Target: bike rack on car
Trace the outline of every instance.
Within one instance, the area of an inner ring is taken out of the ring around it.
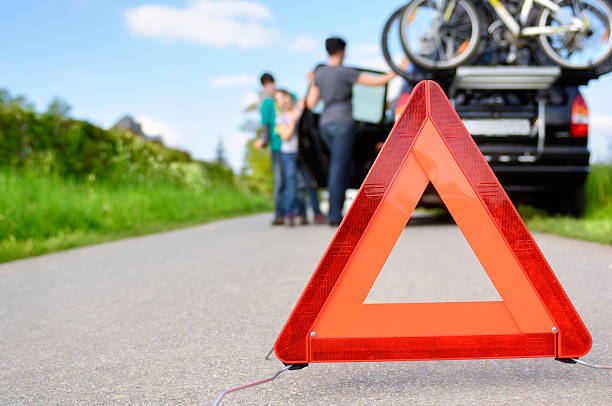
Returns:
[[[544,150],[546,118],[546,99],[544,91],[550,89],[560,77],[562,72],[560,68],[556,66],[463,66],[457,68],[454,79],[448,91],[448,96],[453,99],[458,89],[483,90],[538,90],[538,117],[534,126],[537,132],[537,146],[535,156],[525,155],[524,161],[534,161],[540,158]]]
[[[545,90],[550,88],[557,80],[561,74],[561,69],[556,66],[462,66],[457,68],[454,82],[449,91],[449,96],[454,96],[455,89],[469,89],[510,90]]]

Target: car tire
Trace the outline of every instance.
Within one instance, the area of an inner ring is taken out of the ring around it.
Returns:
[[[580,217],[584,215],[586,202],[586,197],[584,185],[580,185],[579,187],[569,190],[565,190],[561,191],[557,190],[548,192],[545,207],[544,207],[549,214],[553,215],[558,214],[563,215],[567,215],[575,217]]]
[[[586,195],[584,185],[581,186],[570,192],[566,194],[565,199],[561,200],[561,211],[562,213],[577,217],[581,217],[584,215],[586,203]]]

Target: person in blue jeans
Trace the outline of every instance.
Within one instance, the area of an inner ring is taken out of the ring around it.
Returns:
[[[314,72],[309,72],[308,77],[310,86],[306,101],[307,108],[313,109],[321,99],[325,105],[319,121],[321,137],[330,151],[330,163],[328,177],[329,205],[328,223],[333,226],[339,225],[342,220],[342,210],[345,198],[345,193],[351,178],[353,170],[352,152],[355,136],[355,124],[352,112],[352,89],[354,84],[369,86],[383,86],[397,76],[392,72],[381,75],[368,74],[343,66],[346,52],[346,43],[342,38],[332,37],[325,40],[325,46],[329,57],[328,64],[319,68]],[[406,57],[402,62],[402,68],[406,69],[408,62]]]
[[[298,217],[299,221],[302,217],[305,220],[300,224],[308,224],[304,195],[307,195],[314,214],[313,222],[316,224],[326,224],[326,218],[321,212],[319,204],[318,191],[316,183],[301,163],[298,156],[297,165],[298,195],[297,207]]]
[[[281,147],[282,141],[275,129],[276,111],[275,100],[276,86],[274,77],[269,73],[263,73],[260,78],[261,84],[267,97],[263,101],[261,105],[261,135],[255,142],[255,147],[259,149],[269,145],[271,151],[272,169],[274,182],[273,195],[275,210],[275,216],[271,224],[274,225],[283,225],[285,213],[282,200],[284,181],[283,183],[282,171]]]
[[[289,92],[285,90],[280,89],[276,91],[275,98],[279,111],[276,117],[276,129],[282,140],[281,150],[281,155],[284,185],[283,192],[283,205],[284,211],[287,217],[287,224],[294,227],[298,206],[297,158],[298,146],[297,123],[301,113],[301,109],[296,104],[293,98]],[[303,224],[303,218],[300,223]]]

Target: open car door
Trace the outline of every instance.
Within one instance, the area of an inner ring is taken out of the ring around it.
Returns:
[[[356,125],[356,136],[353,151],[354,173],[348,188],[359,188],[378,154],[380,143],[384,142],[393,125],[392,121],[386,122],[386,103],[388,86],[368,87],[355,84],[353,88],[353,115]],[[320,188],[326,188],[329,165],[330,153],[320,134],[318,124],[323,105],[320,103],[314,110],[305,109],[300,120],[298,137],[299,143],[299,160],[309,177],[309,180]],[[354,68],[360,71],[372,74],[383,74],[383,72],[364,69]]]

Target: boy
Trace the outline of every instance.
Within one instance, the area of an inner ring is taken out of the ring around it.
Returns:
[[[262,128],[260,138],[255,141],[255,147],[260,149],[269,144],[271,152],[272,167],[274,182],[274,190],[273,194],[275,209],[275,217],[271,224],[274,225],[280,225],[284,224],[284,217],[285,213],[283,208],[282,197],[283,182],[282,175],[281,147],[282,141],[275,129],[276,112],[274,99],[276,91],[275,79],[271,74],[266,72],[260,76],[260,82],[267,97],[263,100],[260,111]]]

